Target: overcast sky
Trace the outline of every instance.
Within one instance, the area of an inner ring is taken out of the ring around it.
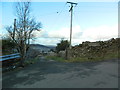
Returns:
[[[77,1],[78,5],[74,7],[73,16],[73,30],[72,41],[72,45],[76,45],[79,44],[84,41],[92,41],[107,40],[109,39],[118,37],[118,2],[110,2],[106,1],[108,2],[78,2]],[[34,16],[35,20],[42,23],[42,30],[39,32],[34,32],[34,35],[35,33],[37,39],[33,42],[33,41],[30,43],[36,43],[46,45],[56,45],[61,39],[62,38],[69,40],[70,26],[70,15],[69,8],[70,5],[65,2],[32,2],[31,5],[31,16]],[[6,33],[4,27],[13,24],[13,21],[15,17],[15,2],[0,2],[0,17],[2,17],[2,24],[0,21],[0,30],[2,31],[3,35]]]

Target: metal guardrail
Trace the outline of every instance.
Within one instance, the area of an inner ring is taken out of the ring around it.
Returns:
[[[0,62],[7,61],[8,60],[20,58],[20,54],[19,53],[15,53],[15,54],[6,55],[2,56],[0,56]]]

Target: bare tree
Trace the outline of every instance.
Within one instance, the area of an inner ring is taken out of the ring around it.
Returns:
[[[8,32],[12,40],[16,43],[18,52],[19,52],[21,57],[21,61],[20,61],[22,66],[23,66],[26,55],[26,53],[29,47],[30,41],[31,38],[32,40],[33,36],[32,32],[36,30],[39,31],[40,31],[41,25],[41,23],[37,23],[34,18],[30,17],[30,4],[32,3],[28,2],[18,2],[16,6],[16,11],[17,19],[14,20],[14,25],[7,27],[6,29]]]

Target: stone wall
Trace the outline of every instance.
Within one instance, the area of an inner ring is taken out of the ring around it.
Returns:
[[[94,56],[100,57],[104,57],[105,55],[106,54],[112,52],[110,53],[115,52],[119,51],[118,50],[118,47],[120,47],[120,38],[116,38],[116,39],[113,38],[107,41],[103,41],[91,42],[86,41],[88,42],[83,42],[83,43],[73,47],[72,48],[71,50],[68,50],[68,57],[86,57],[90,58]]]

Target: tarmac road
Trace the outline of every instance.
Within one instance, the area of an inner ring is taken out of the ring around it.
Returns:
[[[2,88],[118,88],[118,64],[117,60],[112,60],[104,62],[84,63],[66,63],[51,61],[45,61],[44,59],[39,61],[35,64],[32,64],[20,70],[8,72],[3,74],[2,83]]]

